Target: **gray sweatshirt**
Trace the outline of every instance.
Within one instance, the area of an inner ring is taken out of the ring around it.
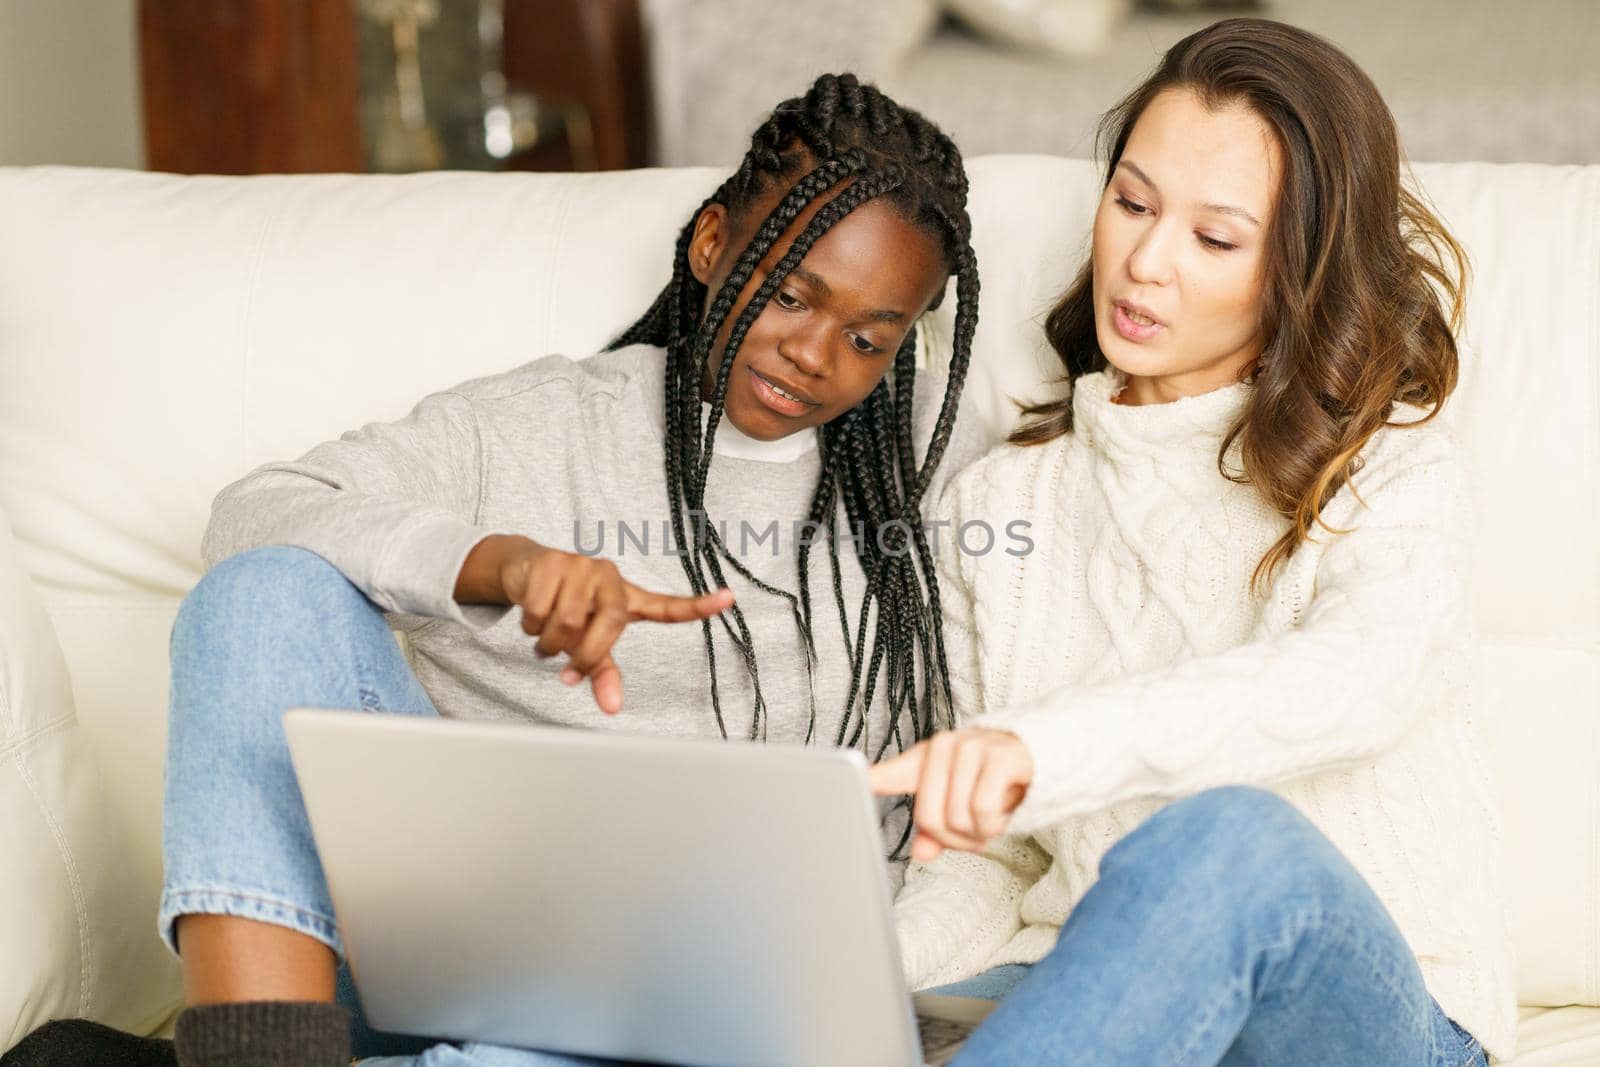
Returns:
[[[206,566],[253,547],[280,543],[312,550],[338,567],[407,634],[416,675],[443,716],[473,719],[521,720],[598,730],[692,738],[720,738],[711,704],[703,630],[699,624],[628,626],[612,650],[623,677],[625,707],[615,718],[598,711],[587,683],[569,688],[557,679],[565,656],[540,661],[516,611],[500,606],[460,606],[452,599],[456,577],[471,547],[490,533],[518,533],[549,546],[613,559],[625,579],[649,590],[685,594],[692,592],[671,538],[663,459],[663,350],[648,345],[576,360],[554,355],[426,397],[401,421],[367,426],[315,447],[298,461],[266,464],[224,489],[215,500],[201,551]],[[708,478],[705,510],[749,570],[777,588],[797,591],[794,524],[808,513],[821,466],[814,430],[769,443],[747,439],[724,418]],[[786,602],[751,585],[724,563],[725,573],[752,632],[772,742],[803,742],[810,713],[800,637]],[[812,547],[809,565],[816,647],[817,739],[833,744],[850,678],[825,539]],[[714,619],[720,699],[729,736],[749,736],[754,691],[735,645]],[[977,457],[987,441],[965,404],[924,506],[927,514],[951,475]],[[919,375],[914,418],[917,455],[923,454],[945,391],[944,379]],[[840,542],[840,565],[849,618],[855,627],[865,583],[853,543]],[[876,746],[886,729],[881,680],[867,739]]]

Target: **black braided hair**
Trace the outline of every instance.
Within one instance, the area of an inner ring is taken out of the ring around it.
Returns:
[[[747,332],[780,284],[822,234],[860,205],[881,197],[905,219],[940,238],[957,285],[956,322],[946,390],[927,452],[918,463],[912,432],[917,334],[913,329],[895,355],[890,371],[861,404],[820,428],[822,471],[807,519],[808,530],[826,534],[835,600],[852,676],[834,738],[838,745],[863,746],[875,760],[952,724],[951,698],[932,554],[921,520],[921,503],[949,441],[968,365],[977,312],[978,280],[966,206],[968,183],[960,154],[951,140],[928,120],[848,73],[819,77],[805,96],[781,103],[757,131],[737,171],[701,205],[677,239],[670,282],[642,317],[608,347],[648,342],[667,349],[665,466],[673,532],[694,594],[724,585],[724,561],[763,591],[788,600],[803,642],[809,679],[815,656],[808,564],[812,538],[799,540],[797,595],[758,580],[730,553],[703,510],[706,479],[734,360]],[[764,193],[786,186],[787,192],[756,232],[713,300],[687,268],[687,256],[698,215],[715,203],[739,217]],[[810,203],[842,185],[797,237],[734,321],[715,377],[708,424],[702,434],[701,374],[717,336],[757,266]],[[739,650],[755,690],[749,737],[766,736],[766,711],[751,635],[737,604],[717,618]],[[841,501],[867,583],[853,634],[840,576],[837,513]],[[868,737],[867,726],[879,674],[884,675],[889,725],[884,738]],[[714,713],[723,736],[728,734],[718,692],[712,621],[703,621]],[[807,741],[817,734],[814,689]]]

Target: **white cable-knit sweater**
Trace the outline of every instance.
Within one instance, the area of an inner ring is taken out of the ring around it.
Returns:
[[[1037,774],[1005,837],[982,856],[952,852],[910,870],[895,911],[909,979],[915,989],[955,981],[1003,963],[1037,961],[1053,947],[1060,925],[1097,876],[1099,859],[1119,839],[1170,800],[1226,783],[1270,787],[1307,815],[1357,867],[1395,918],[1440,1006],[1501,1060],[1515,1054],[1515,998],[1502,886],[1499,824],[1473,718],[1478,656],[1467,582],[1472,495],[1456,439],[1439,423],[1380,430],[1362,451],[1362,469],[1322,512],[1337,537],[1319,527],[1255,597],[1247,591],[1251,571],[1288,525],[1251,487],[1224,479],[1216,464],[1221,442],[1254,388],[1244,383],[1160,405],[1121,406],[1110,399],[1126,378],[1114,369],[1080,377],[1073,398],[1075,431],[1043,446],[1000,448],[958,475],[941,501],[942,517],[953,522],[1030,520],[1033,552],[968,554],[944,537],[940,561],[949,663],[961,724],[1008,728],[1027,742]],[[1390,421],[1411,422],[1426,412],[1399,404]]]

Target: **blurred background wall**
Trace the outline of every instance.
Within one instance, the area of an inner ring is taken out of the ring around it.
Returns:
[[[734,0],[646,0],[657,103],[654,120],[659,156],[666,163],[721,163],[737,159],[760,112],[825,68],[847,66],[870,76],[898,100],[918,108],[945,128],[969,156],[1000,151],[1092,156],[1097,118],[1147,73],[1171,44],[1217,19],[1240,13],[1272,18],[1311,30],[1339,44],[1372,77],[1393,110],[1408,154],[1414,161],[1600,162],[1600,0],[943,0],[811,0],[794,5]]]
[[[139,104],[139,77],[135,36],[136,0],[0,0],[0,165],[50,163],[136,168],[144,167],[144,146]]]
[[[1600,0],[898,0],[0,0],[0,163],[68,163],[213,173],[457,169],[589,169],[733,162],[764,112],[824,71],[855,70],[946,127],[969,155],[1004,151],[1091,155],[1095,120],[1184,34],[1234,13],[1258,14],[1310,28],[1345,48],[1373,77],[1393,109],[1409,156],[1420,161],[1600,163]]]

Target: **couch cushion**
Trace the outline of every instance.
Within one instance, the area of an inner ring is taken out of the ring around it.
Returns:
[[[0,970],[0,1049],[8,1048],[51,1017],[83,1017],[142,1032],[159,1025],[170,1012],[179,986],[174,962],[150,936],[153,903],[146,888],[128,885],[129,840],[122,817],[109,806],[89,744],[77,724],[67,667],[50,621],[20,561],[10,525],[0,515],[0,813],[0,857],[0,944],[5,945],[5,965]]]
[[[1600,1008],[1585,1007],[1540,1008],[1527,1007],[1519,1011],[1517,1057],[1502,1067],[1591,1067],[1600,1062]]]

